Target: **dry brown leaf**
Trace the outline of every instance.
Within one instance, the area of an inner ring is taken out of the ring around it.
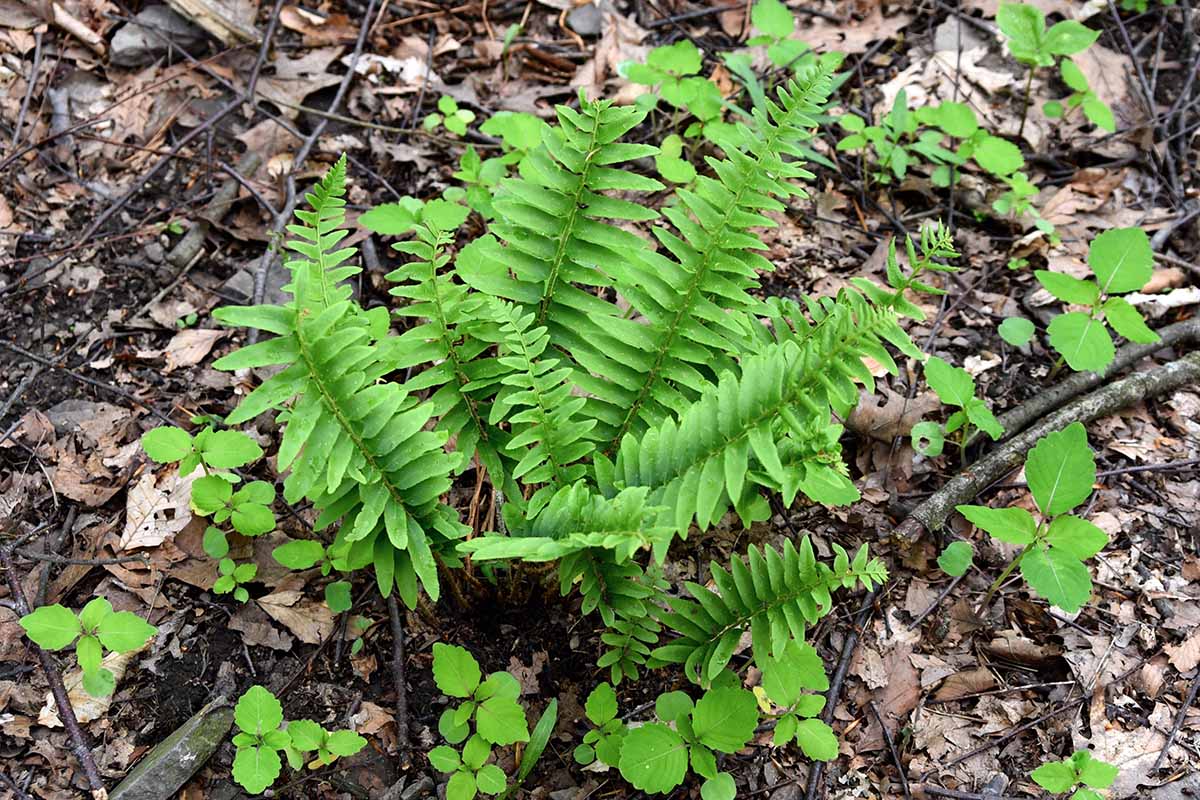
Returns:
[[[287,633],[279,630],[263,610],[254,604],[245,604],[229,619],[229,627],[242,633],[242,641],[249,646],[262,646],[281,651],[288,651],[293,647],[294,641],[293,637]]]
[[[900,13],[884,17],[881,4],[873,4],[870,13],[861,20],[851,20],[845,23],[832,22],[823,18],[813,17],[808,25],[801,22],[795,36],[819,51],[834,50],[849,54],[863,54],[873,42],[892,38],[913,19],[912,14]]]
[[[68,694],[69,701],[79,722],[85,723],[104,717],[110,706],[115,693],[99,698],[89,695],[82,686],[82,671],[74,667],[63,676],[63,682]],[[137,650],[124,653],[110,652],[102,659],[101,666],[111,672],[118,687],[129,665],[148,645],[144,645]],[[52,728],[63,727],[52,694],[48,691],[45,696],[45,703],[38,716],[38,724]]]
[[[180,367],[193,366],[201,362],[208,354],[218,340],[224,336],[226,332],[213,329],[186,329],[178,332],[171,340],[162,353],[166,361],[165,371],[170,372]]]
[[[289,5],[281,9],[279,17],[280,23],[292,30],[299,32],[303,35],[303,45],[310,47],[318,47],[332,45],[353,43],[356,39],[357,27],[345,14],[332,14],[323,16],[302,7]]]
[[[301,641],[310,644],[318,644],[331,635],[334,629],[334,614],[325,604],[306,599],[300,590],[281,590],[258,599],[257,603],[267,614],[284,626]]]
[[[878,386],[883,399],[882,405],[877,397],[862,391],[859,403],[847,418],[847,427],[861,435],[867,435],[884,442],[890,442],[894,437],[908,435],[917,422],[940,407],[940,402],[932,392],[926,391],[910,399],[905,395],[896,393],[883,384]]]
[[[1182,673],[1190,672],[1200,665],[1200,630],[1193,633],[1179,645],[1168,645],[1163,648],[1168,655],[1170,663]]]
[[[934,699],[941,701],[949,701],[976,694],[995,688],[996,680],[990,669],[978,668],[958,672],[946,678],[935,694]]]
[[[307,96],[323,88],[340,83],[342,76],[331,74],[326,70],[339,57],[344,49],[339,46],[308,50],[303,56],[294,59],[280,54],[271,63],[275,74],[260,76],[257,89],[261,95],[279,106],[284,116],[294,119],[300,114],[296,106],[301,105]]]
[[[140,548],[155,547],[185,528],[193,518],[189,503],[191,487],[198,473],[179,478],[176,468],[172,467],[159,473],[157,480],[154,473],[147,470],[127,494],[125,527],[119,542],[119,550],[125,552]]]

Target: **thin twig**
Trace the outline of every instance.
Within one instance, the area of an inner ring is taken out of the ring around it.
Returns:
[[[68,733],[72,743],[71,749],[81,764],[93,797],[97,800],[106,800],[107,792],[96,765],[87,736],[79,724],[57,665],[50,654],[31,640],[30,646],[38,657],[59,713],[59,717]],[[20,578],[12,559],[12,544],[0,546],[0,565],[3,569],[19,614],[25,616],[31,613]]]
[[[1157,772],[1166,758],[1170,749],[1183,725],[1188,712],[1196,699],[1198,689],[1200,689],[1200,670],[1192,680],[1186,699],[1180,708],[1172,728],[1150,772]]]
[[[962,574],[957,576],[940,592],[932,603],[911,622],[908,627],[910,631],[917,628],[929,614],[933,612],[961,581],[967,573]]]
[[[1154,397],[1200,380],[1200,352],[1192,352],[1175,361],[1145,372],[1136,373],[1122,380],[1105,386],[1065,406],[1001,445],[983,458],[962,471],[913,510],[893,533],[901,538],[915,541],[923,531],[938,530],[951,515],[957,505],[969,502],[986,488],[1020,465],[1029,449],[1045,435],[1063,429],[1073,422],[1089,422],[1112,413],[1138,400]]]
[[[826,703],[821,716],[826,725],[832,722],[834,711],[840,696],[843,683],[862,631],[867,623],[873,609],[878,589],[874,589],[867,594],[857,612],[850,631],[844,643],[840,659],[830,682],[830,687],[826,694]],[[823,772],[825,762],[817,761],[812,764],[809,773],[805,796],[806,800],[815,800]]]
[[[407,757],[407,752],[410,747],[408,728],[408,706],[406,685],[403,618],[394,594],[389,594],[387,600],[393,643],[392,674],[396,697],[395,703],[397,740],[402,759]]]
[[[905,800],[911,800],[911,794],[907,779],[906,771],[902,762],[893,737],[886,725],[875,701],[873,699],[869,701],[869,706],[881,728],[882,734],[895,764]]]

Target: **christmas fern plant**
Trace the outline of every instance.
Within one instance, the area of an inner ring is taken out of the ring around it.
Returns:
[[[817,562],[809,540],[758,549],[711,572],[716,590],[690,583],[687,598],[673,595],[659,568],[673,540],[714,525],[732,509],[746,526],[769,517],[767,495],[841,505],[859,498],[841,457],[839,423],[873,379],[864,357],[895,371],[887,346],[919,359],[897,318],[916,309],[902,296],[909,283],[897,274],[890,290],[861,280],[831,299],[759,300],[759,273],[772,268],[759,235],[808,175],[798,157],[829,94],[836,58],[812,64],[737,125],[696,181],[667,198],[661,217],[644,194],[663,187],[627,167],[657,148],[622,141],[647,112],[580,97],[577,109],[565,105],[520,162],[517,177],[499,182],[487,233],[454,251],[467,209],[444,200],[385,205],[361,217],[363,224],[383,234],[412,236],[393,245],[406,261],[388,275],[403,332],[395,333],[388,308],[363,309],[346,281],[360,271],[344,246],[344,158],[313,189],[292,231],[290,301],[283,305],[221,308],[220,321],[275,335],[217,360],[219,369],[275,369],[225,421],[232,427],[272,410],[284,428],[277,454],[285,501],[312,503],[327,562],[342,572],[372,567],[379,590],[414,606],[421,590],[437,599],[440,579],[467,557],[479,561],[555,561],[563,594],[578,588],[585,612],[597,611],[607,628],[600,663],[618,681],[647,667],[676,662],[706,686],[730,663],[738,638],[750,631],[755,661],[776,658],[831,606],[830,592],[860,583],[872,588],[887,576],[880,562],[836,548],[832,567]],[[473,520],[476,536],[446,499],[459,474],[473,466],[478,484],[490,483],[501,513],[494,532]]]

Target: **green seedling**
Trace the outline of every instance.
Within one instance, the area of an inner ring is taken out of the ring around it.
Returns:
[[[997,11],[996,20],[1004,36],[1010,53],[1015,59],[1029,67],[1023,103],[1022,116],[1019,135],[1023,131],[1029,106],[1032,81],[1037,68],[1053,66],[1057,58],[1076,54],[1090,47],[1098,37],[1099,33],[1074,20],[1064,20],[1047,29],[1044,12],[1032,5],[1013,3],[1002,3]]]
[[[681,785],[690,769],[705,780],[700,792],[705,800],[734,800],[736,791],[732,775],[718,771],[715,753],[731,754],[741,750],[752,738],[760,717],[755,694],[740,687],[732,673],[725,673],[729,678],[723,678],[694,703],[688,695],[680,691],[667,692],[656,699],[655,710],[657,720],[629,730],[625,735],[620,749],[619,770],[623,778],[636,788],[651,794],[664,794]]]
[[[912,430],[913,448],[924,455],[935,457],[941,454],[946,435],[950,435],[959,447],[960,459],[965,459],[966,447],[973,437],[975,429],[981,430],[995,440],[1000,439],[1004,431],[985,401],[975,395],[976,389],[974,380],[966,370],[951,365],[937,357],[930,357],[925,364],[925,379],[944,405],[957,409],[949,418],[943,428],[929,422],[918,423]]]
[[[1101,100],[1090,87],[1086,77],[1080,68],[1070,59],[1064,59],[1060,64],[1060,73],[1064,83],[1073,91],[1065,101],[1049,101],[1043,105],[1043,110],[1047,117],[1054,119],[1065,117],[1073,109],[1080,108],[1087,119],[1100,128],[1111,133],[1116,131],[1116,124],[1111,108]]]
[[[611,767],[618,767],[623,740],[628,730],[624,722],[617,716],[618,710],[617,697],[611,685],[607,683],[601,683],[595,687],[586,700],[584,709],[586,717],[595,727],[586,733],[582,743],[575,748],[573,755],[576,762],[582,765],[588,765],[597,760]]]
[[[242,585],[253,581],[257,574],[257,565],[250,562],[238,564],[231,558],[222,558],[218,564],[218,577],[213,586],[213,592],[217,594],[224,594],[233,593],[235,599],[243,604],[249,600],[249,591]]]
[[[455,100],[451,97],[444,95],[439,98],[437,105],[438,111],[431,113],[424,118],[423,124],[424,130],[435,131],[439,126],[444,126],[446,130],[459,136],[465,136],[469,124],[475,120],[476,116],[474,112],[468,109],[460,108]]]
[[[22,617],[19,622],[29,639],[45,650],[54,651],[63,649],[75,642],[76,655],[82,675],[82,684],[86,692],[93,697],[107,697],[115,689],[115,679],[111,671],[102,666],[104,652],[125,653],[139,650],[155,633],[157,629],[130,611],[114,611],[110,601],[98,596],[88,602],[77,616],[70,610],[59,604],[43,606]]]
[[[1052,319],[1047,329],[1049,344],[1060,355],[1055,369],[1066,363],[1072,370],[1103,372],[1115,357],[1115,347],[1109,328],[1133,343],[1151,343],[1159,341],[1158,335],[1148,327],[1138,310],[1120,295],[1139,290],[1149,281],[1153,272],[1153,257],[1148,236],[1139,227],[1108,230],[1094,238],[1089,248],[1087,260],[1095,279],[1081,279],[1057,272],[1038,270],[1035,274],[1040,284],[1061,302],[1085,307],[1084,311],[1069,311]]]
[[[1112,785],[1119,773],[1118,767],[1096,758],[1086,748],[1075,752],[1070,758],[1057,761],[1047,761],[1032,772],[1029,776],[1044,789],[1055,794],[1065,794],[1074,790],[1069,800],[1103,800],[1103,795],[1097,790],[1106,789]]]
[[[823,663],[815,649],[809,644],[792,640],[777,655],[764,658],[761,664],[762,684],[754,690],[761,709],[775,720],[773,742],[778,748],[794,741],[808,758],[827,762],[837,757],[839,747],[836,735],[826,722],[816,718],[825,707],[825,696],[813,693],[829,690],[829,682]]]
[[[961,505],[956,508],[973,524],[1000,541],[1023,547],[990,587],[980,608],[986,608],[994,594],[1014,570],[1018,569],[1030,587],[1052,604],[1070,613],[1078,611],[1091,596],[1092,582],[1085,561],[1100,551],[1108,542],[1108,536],[1095,525],[1068,512],[1085,502],[1091,493],[1096,474],[1096,466],[1083,424],[1075,422],[1062,431],[1044,436],[1030,452],[1025,465],[1025,477],[1040,515],[1038,519],[1021,507],[997,509],[975,505]]]

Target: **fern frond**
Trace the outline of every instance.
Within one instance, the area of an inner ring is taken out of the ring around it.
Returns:
[[[657,153],[655,146],[621,143],[617,139],[641,121],[647,112],[630,106],[616,106],[608,101],[588,101],[581,92],[578,112],[564,105],[557,106],[558,125],[545,130],[542,147],[535,149],[520,163],[520,178],[504,180],[494,203],[498,216],[488,235],[465,247],[456,261],[456,270],[467,283],[485,293],[508,299],[535,313],[535,324],[548,326],[555,346],[581,341],[594,326],[591,316],[618,316],[618,308],[587,290],[611,285],[611,272],[648,245],[637,236],[605,222],[609,220],[646,221],[658,215],[641,205],[604,194],[611,191],[653,192],[664,187],[656,180],[616,168],[619,164]]]
[[[214,312],[226,324],[254,327],[278,334],[275,338],[238,350],[218,360],[213,366],[228,370],[277,364],[286,367],[249,394],[226,421],[232,425],[297,399],[280,417],[285,427],[278,452],[278,469],[290,470],[284,481],[284,497],[291,503],[307,497],[321,511],[318,528],[343,520],[336,543],[345,549],[368,552],[381,591],[386,595],[396,586],[407,604],[415,606],[418,582],[433,599],[438,596],[437,566],[432,549],[466,534],[454,511],[439,502],[461,457],[445,452],[446,433],[424,430],[433,410],[427,403],[419,405],[399,385],[379,380],[394,370],[394,337],[388,336],[387,309],[365,311],[349,299],[349,288],[338,282],[358,269],[341,266],[354,250],[331,250],[341,239],[344,167],[333,169],[308,197],[314,208],[297,214],[304,224],[290,226],[297,239],[288,245],[306,258],[291,262],[293,302],[287,306],[227,307]]]
[[[816,559],[810,539],[805,536],[798,550],[787,540],[782,553],[769,546],[749,548],[747,559],[732,557],[729,572],[715,561],[709,565],[716,591],[691,581],[684,585],[693,599],[673,598],[667,601],[672,611],[659,614],[659,621],[680,635],[673,642],[652,651],[654,662],[684,664],[686,674],[694,681],[706,685],[726,668],[745,631],[751,631],[753,657],[757,662],[780,653],[789,640],[803,641],[806,627],[828,613],[832,606],[831,592],[840,587],[850,588],[860,582],[869,589],[887,579],[886,567],[877,559],[869,559],[865,544],[851,560],[846,551],[834,543],[835,558],[832,568]]]
[[[556,491],[543,510],[531,519],[505,507],[509,536],[488,535],[460,543],[457,550],[478,560],[522,560],[534,562],[557,560],[560,591],[565,596],[576,586],[582,597],[582,613],[598,612],[608,630],[600,637],[606,648],[598,666],[609,668],[615,684],[625,677],[637,677],[638,669],[646,663],[660,627],[652,615],[667,586],[658,567],[644,568],[633,559],[637,552],[661,547],[671,538],[672,530],[656,523],[660,510],[646,503],[648,492],[643,488],[628,489],[609,499],[595,493],[584,481]]]
[[[452,236],[429,225],[419,225],[415,240],[393,243],[393,248],[414,258],[385,276],[397,284],[389,293],[410,301],[396,310],[398,316],[422,320],[392,341],[394,369],[410,370],[423,365],[429,365],[403,384],[409,392],[426,391],[438,428],[454,441],[454,448],[465,455],[461,466],[465,467],[476,453],[496,485],[515,495],[509,481],[513,461],[506,455],[509,435],[488,421],[487,405],[497,392],[507,369],[491,352],[500,337],[496,301],[454,281],[451,272],[445,269],[450,260],[447,252]]]
[[[783,159],[799,155],[801,143],[811,138],[815,115],[827,99],[831,88],[832,65],[816,66],[799,80],[779,89],[777,102],[768,101],[754,113],[752,125],[740,124],[724,159],[707,158],[715,177],[699,176],[694,190],[676,189],[680,204],[662,211],[675,230],[659,227],[653,230],[664,251],[645,253],[616,274],[618,291],[638,310],[642,320],[618,320],[606,326],[604,340],[593,343],[592,370],[602,375],[621,375],[618,364],[637,375],[607,382],[592,390],[607,408],[600,416],[618,420],[607,433],[611,451],[629,431],[638,433],[681,411],[722,372],[735,368],[735,357],[744,351],[754,316],[763,312],[763,304],[749,293],[759,285],[757,272],[773,270],[773,265],[758,252],[766,248],[754,230],[776,226],[764,211],[785,211],[784,199],[805,194],[795,181],[812,177],[801,161]]]
[[[824,493],[811,483],[828,478],[828,458],[820,446],[829,440],[832,410],[851,407],[859,395],[854,381],[870,382],[870,374],[861,359],[898,331],[892,310],[871,305],[861,295],[847,290],[821,308],[823,316],[802,339],[770,343],[740,363],[740,374],[727,372],[676,420],[672,418],[638,436],[629,434],[622,440],[615,463],[596,458],[598,485],[607,493],[634,486],[650,487],[652,502],[669,508],[672,527],[683,537],[694,519],[703,530],[720,519],[732,504],[746,524],[766,517],[767,509],[756,487],[780,488],[791,498],[800,490],[818,499]],[[920,356],[906,337],[892,342],[909,353]],[[788,462],[781,457],[780,444],[791,440],[790,451]]]

